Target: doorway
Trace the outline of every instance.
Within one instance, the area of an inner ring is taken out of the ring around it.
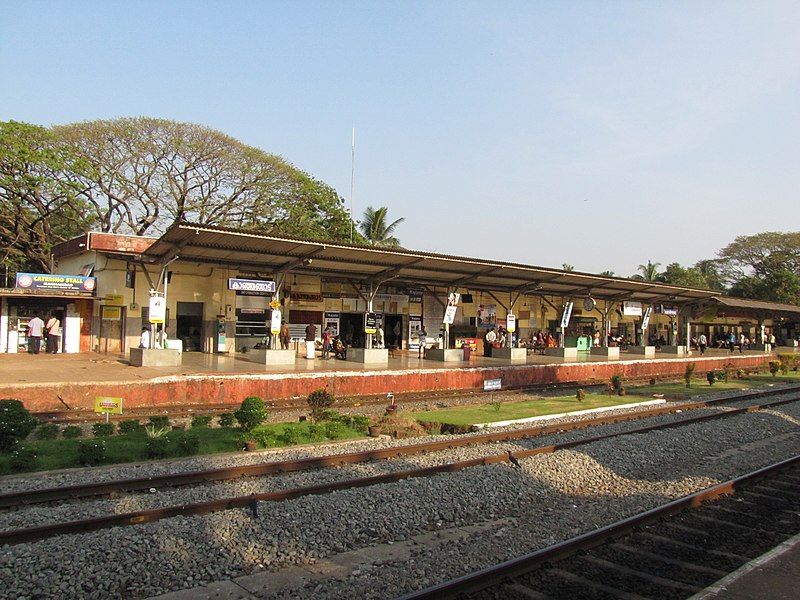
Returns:
[[[114,306],[104,305],[100,307],[101,317],[99,336],[99,351],[105,353],[121,353],[125,352],[125,342],[123,333],[125,330],[125,307],[119,306]]]
[[[197,352],[203,350],[202,344],[203,336],[203,303],[191,302],[177,302],[176,336],[183,342],[183,352]]]
[[[364,313],[341,313],[340,324],[340,332],[341,338],[345,343],[349,347],[363,348],[365,339],[364,332]]]
[[[403,330],[402,315],[394,315],[384,314],[384,344],[386,348],[391,348],[402,349],[403,345]]]

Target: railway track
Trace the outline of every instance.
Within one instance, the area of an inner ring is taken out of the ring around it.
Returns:
[[[102,496],[146,490],[227,481],[247,477],[256,477],[407,457],[420,454],[488,443],[506,442],[605,425],[637,420],[679,412],[695,410],[717,406],[727,403],[753,400],[791,393],[800,389],[799,387],[758,391],[727,398],[671,405],[625,414],[616,414],[573,422],[494,432],[362,452],[330,455],[289,461],[281,461],[160,476],[155,476],[73,486],[64,486],[4,494],[0,494],[0,510],[18,506]]]
[[[679,499],[597,530],[520,557],[438,585],[402,596],[402,600],[417,600],[458,598],[473,600],[520,598],[538,599],[555,598],[687,598],[718,581],[744,564],[800,532],[800,459],[800,455]]]
[[[135,525],[181,515],[198,515],[235,508],[249,508],[257,515],[259,502],[275,502],[304,496],[324,494],[339,490],[350,489],[413,478],[427,477],[446,472],[453,472],[477,466],[501,463],[509,460],[509,455],[501,453],[464,461],[450,462],[426,468],[391,472],[373,476],[339,481],[325,484],[195,503],[45,525],[0,532],[0,545],[8,545],[45,539],[58,535],[80,533],[112,527]],[[732,409],[718,413],[685,418],[672,422],[587,438],[525,450],[516,451],[516,459],[553,452],[619,436],[643,433],[724,418],[765,409],[797,401],[797,397]],[[448,441],[431,444],[419,444],[415,447],[393,448],[388,451],[395,453],[413,448],[415,453],[449,449]],[[322,458],[338,462],[344,456],[356,463],[374,459],[375,451]],[[486,442],[503,441],[502,434],[489,434],[483,437]],[[7,508],[15,507],[10,494],[5,499]],[[467,438],[472,445],[476,443],[474,438]],[[321,459],[307,459],[315,462]]]

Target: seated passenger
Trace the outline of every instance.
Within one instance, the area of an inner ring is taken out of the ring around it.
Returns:
[[[346,360],[346,355],[347,347],[338,335],[333,340],[333,348],[336,359]]]

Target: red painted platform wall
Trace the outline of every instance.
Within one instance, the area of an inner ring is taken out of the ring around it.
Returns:
[[[123,397],[125,407],[160,407],[197,404],[236,404],[248,396],[259,396],[269,401],[305,396],[314,389],[325,388],[339,396],[363,396],[439,390],[482,389],[484,379],[502,378],[503,388],[562,382],[592,383],[608,381],[611,376],[620,375],[624,378],[643,378],[663,376],[682,377],[687,363],[692,362],[697,365],[696,375],[732,364],[734,369],[764,367],[770,358],[767,354],[756,356],[581,363],[557,365],[526,365],[484,368],[423,369],[419,370],[288,374],[195,375],[163,379],[151,382],[90,383],[57,385],[47,384],[17,388],[10,386],[0,388],[0,398],[16,398],[23,401],[29,410],[38,412],[61,411],[69,409],[92,410],[95,396]]]

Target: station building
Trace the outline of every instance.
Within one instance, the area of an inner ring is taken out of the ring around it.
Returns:
[[[506,324],[509,313],[515,315],[516,339],[528,340],[539,330],[556,334],[567,348],[589,349],[594,332],[600,330],[604,347],[609,336],[641,337],[642,319],[648,318],[646,339],[661,339],[665,348],[679,348],[700,331],[709,337],[733,331],[759,341],[763,331],[787,340],[796,338],[800,307],[728,298],[713,291],[489,260],[283,237],[213,226],[180,222],[157,238],[91,232],[54,247],[54,275],[30,274],[33,278],[66,278],[62,287],[20,286],[0,291],[0,352],[20,351],[26,322],[34,313],[59,315],[63,325],[62,352],[96,351],[120,354],[138,346],[142,329],[150,327],[149,300],[154,293],[166,300],[165,336],[184,352],[243,353],[268,345],[273,311],[279,310],[294,339],[303,339],[306,325],[315,324],[318,337],[327,326],[357,348],[371,344],[364,331],[365,315],[373,312],[384,333],[385,347],[414,351],[418,347],[420,327],[424,324],[429,341],[455,349],[467,345],[480,351],[487,328]],[[565,328],[561,326],[568,303],[570,314]],[[446,311],[452,324],[442,326]]]

